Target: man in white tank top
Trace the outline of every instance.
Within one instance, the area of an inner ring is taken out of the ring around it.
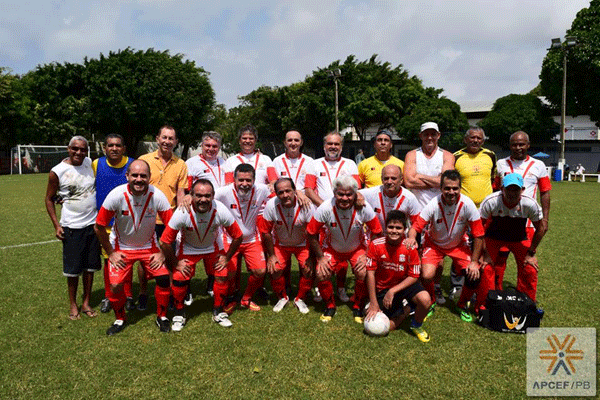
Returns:
[[[455,157],[449,152],[438,147],[438,142],[441,135],[437,123],[433,122],[426,122],[421,125],[419,136],[422,142],[421,147],[408,152],[405,158],[404,177],[405,187],[411,191],[416,197],[420,210],[434,198],[441,194],[440,185],[440,177],[443,172],[454,169]],[[434,280],[435,284],[436,299],[438,304],[445,304],[445,299],[442,294],[439,282],[440,281],[442,269],[438,268],[436,276]]]

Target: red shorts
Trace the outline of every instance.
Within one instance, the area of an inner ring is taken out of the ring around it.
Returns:
[[[223,251],[217,251],[212,253],[195,255],[179,255],[178,260],[184,259],[188,260],[187,265],[191,267],[191,274],[190,278],[184,277],[180,271],[176,270],[173,273],[173,280],[186,281],[195,275],[196,264],[203,260],[204,266],[207,275],[213,275],[217,277],[227,277],[229,271],[234,271],[234,267],[232,262],[228,263],[227,267],[219,271],[215,270],[214,266],[218,260],[218,256],[226,253]]]
[[[332,272],[336,273],[346,267],[349,260],[353,271],[354,271],[356,265],[359,257],[366,255],[366,248],[360,247],[352,252],[346,253],[339,253],[334,250],[330,248],[324,250],[324,256],[329,259],[332,267]]]
[[[430,242],[425,244],[422,254],[422,265],[433,265],[437,266],[446,256],[451,258],[455,267],[455,272],[458,273],[464,269],[466,269],[471,261],[471,250],[466,244],[462,244],[452,249],[441,249]]]
[[[238,250],[232,258],[233,268],[236,270],[241,267],[241,256],[243,256],[248,270],[257,270],[266,268],[266,262],[262,246],[260,241],[254,241],[256,242],[241,244]],[[230,245],[224,244],[225,250],[226,252]]]
[[[309,256],[309,251],[306,246],[300,247],[295,247],[275,246],[275,254],[279,261],[280,268],[281,270],[291,268],[292,260],[292,255],[295,255],[300,269],[305,268],[306,261]]]
[[[109,278],[110,284],[114,285],[126,282],[132,282],[133,264],[138,260],[145,272],[146,277],[149,279],[154,278],[158,276],[169,275],[169,271],[164,264],[159,268],[154,270],[149,267],[151,255],[159,253],[151,249],[146,249],[142,250],[118,250],[126,256],[126,266],[122,269],[116,269],[112,263],[108,262],[109,270]]]

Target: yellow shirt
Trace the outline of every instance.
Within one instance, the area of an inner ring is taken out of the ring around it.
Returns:
[[[455,168],[460,174],[462,179],[461,192],[471,199],[475,204],[478,207],[486,196],[492,193],[492,182],[496,174],[496,157],[494,152],[483,148],[475,154],[469,153],[462,149],[454,153],[455,159]]]
[[[396,157],[392,156],[385,162],[380,161],[375,155],[360,162],[358,166],[359,177],[364,187],[368,188],[370,187],[382,185],[381,176],[381,172],[384,166],[388,164],[393,164],[399,166],[403,172],[404,162]]]
[[[173,154],[172,157],[166,165],[164,165],[158,155],[158,151],[143,155],[138,158],[147,162],[150,166],[151,177],[150,178],[150,184],[156,187],[164,193],[171,205],[172,209],[175,209],[177,204],[176,199],[177,190],[180,188],[186,189],[188,185],[187,177],[188,173],[186,164],[183,160]],[[160,220],[157,214],[157,221],[161,221]]]

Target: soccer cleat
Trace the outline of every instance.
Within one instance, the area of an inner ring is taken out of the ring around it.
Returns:
[[[424,323],[428,318],[432,317],[435,311],[435,307],[436,305],[434,302],[430,307],[428,314],[426,316],[423,321]]]
[[[337,289],[337,295],[340,301],[344,303],[348,302],[350,300],[346,293],[345,288],[342,287]]]
[[[279,300],[273,308],[273,312],[278,312],[282,311],[282,310],[289,301],[289,298],[285,297],[287,298],[283,298],[279,299]]]
[[[323,313],[320,317],[320,320],[323,322],[327,322],[331,321],[336,312],[336,308],[332,307],[333,308],[326,308]]]
[[[102,313],[106,313],[110,311],[111,309],[111,304],[109,299],[108,298],[104,298],[101,302],[100,310]]]
[[[458,308],[459,310],[461,320],[465,322],[471,322],[473,321],[473,317],[471,313],[467,310],[462,308]]]
[[[261,287],[256,290],[256,296],[260,299],[264,300],[268,300],[269,299],[269,295],[265,287]]]
[[[462,292],[462,288],[460,287],[453,287],[449,294],[449,299],[453,301],[458,301],[458,300],[460,297]]]
[[[445,297],[444,297],[440,286],[435,286],[435,291],[436,303],[440,305],[442,305],[446,303],[446,301]]]
[[[186,319],[183,315],[178,315],[173,317],[172,329],[174,332],[178,332],[182,330],[186,323]]]
[[[147,295],[143,294],[140,294],[138,298],[138,300],[137,309],[140,311],[145,311],[147,308]]]
[[[316,286],[314,289],[315,293],[313,297],[313,301],[318,303],[322,301],[322,297],[321,297],[319,289]]]
[[[249,309],[251,311],[260,311],[261,308],[255,303],[251,300],[247,299],[249,300],[242,300],[240,301],[240,305],[241,307]]]
[[[424,330],[422,326],[420,327],[415,327],[411,326],[410,328],[411,330],[417,337],[421,342],[426,343],[430,341],[430,337],[426,331]]]
[[[224,307],[223,311],[227,314],[230,315],[234,312],[236,308],[238,303],[235,301],[231,301]]]
[[[352,311],[354,320],[356,323],[363,324],[364,320],[363,318],[363,314],[361,310],[357,308],[353,308]]]
[[[185,297],[184,300],[184,304],[187,306],[191,306],[193,302],[193,296],[191,292],[188,292]]]
[[[229,315],[225,312],[219,312],[221,313],[214,312],[212,317],[213,321],[223,327],[231,327],[232,323],[229,319]]]
[[[127,311],[131,311],[136,309],[136,305],[132,297],[128,297],[126,298],[125,309]]]
[[[207,290],[207,294],[212,298],[214,298],[214,292],[213,290],[209,290],[208,292]]]
[[[307,314],[309,311],[309,310],[305,302],[301,299],[295,299],[294,302],[294,304],[299,311],[299,312],[303,314]]]
[[[127,324],[126,321],[122,320],[117,320],[107,329],[106,333],[109,337],[116,334],[124,330]]]
[[[156,319],[156,323],[159,328],[160,331],[166,333],[170,332],[171,328],[170,322],[168,318],[164,317],[157,317]]]

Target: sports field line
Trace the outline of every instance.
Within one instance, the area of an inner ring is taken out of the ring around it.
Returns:
[[[37,245],[47,244],[56,242],[60,242],[59,241],[58,239],[54,239],[54,240],[39,242],[22,244],[6,246],[0,247],[0,250],[8,249],[13,248],[25,247]]]

